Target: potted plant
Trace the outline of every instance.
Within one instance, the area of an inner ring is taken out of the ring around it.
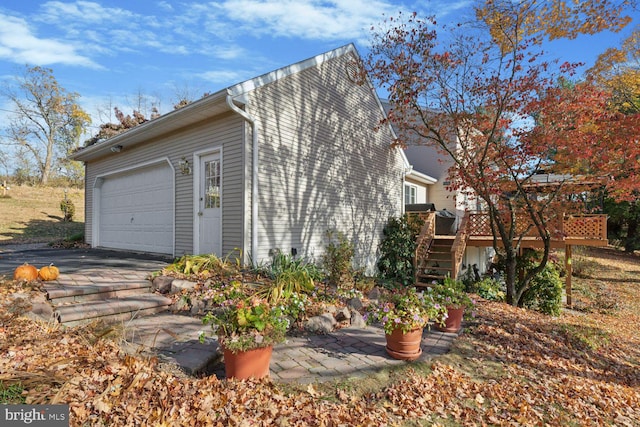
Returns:
[[[427,292],[418,292],[415,287],[406,287],[393,290],[384,295],[381,302],[369,311],[367,320],[371,323],[376,322],[381,323],[384,329],[387,341],[386,351],[391,357],[402,360],[415,360],[421,355],[422,351],[420,344],[424,327],[429,326],[432,319],[439,321],[445,316],[445,309],[433,300],[432,296]]]
[[[284,341],[289,324],[289,320],[280,306],[272,306],[265,300],[255,296],[249,297],[232,288],[230,294],[231,298],[224,301],[219,308],[206,314],[203,320],[203,324],[210,324],[223,350],[226,378],[246,379],[252,377],[261,378],[269,375],[269,366],[273,345]]]
[[[457,333],[460,329],[465,312],[465,309],[474,307],[474,302],[464,290],[464,284],[462,281],[453,279],[448,275],[441,284],[435,283],[430,289],[430,293],[435,301],[446,308],[447,314],[443,324],[436,325],[436,329],[445,332]]]

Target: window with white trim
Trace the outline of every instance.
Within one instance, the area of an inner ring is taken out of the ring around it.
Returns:
[[[416,204],[417,202],[417,186],[408,184],[405,184],[405,205],[410,204]]]

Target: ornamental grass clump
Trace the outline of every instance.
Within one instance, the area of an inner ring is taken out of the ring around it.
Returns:
[[[422,291],[418,292],[415,287],[402,287],[390,291],[383,296],[380,304],[371,308],[367,314],[367,321],[370,323],[380,323],[383,327],[386,334],[391,334],[394,330],[399,328],[404,333],[420,328],[429,327],[432,321],[442,323],[446,317],[446,308],[435,301],[430,293]]]
[[[231,298],[223,301],[219,307],[213,311],[206,314],[203,319],[203,324],[210,324],[222,347],[234,353],[270,346],[284,341],[290,322],[282,306],[272,306],[267,300],[254,296],[247,296],[232,289],[229,294]],[[204,340],[204,334],[201,332],[200,339]]]

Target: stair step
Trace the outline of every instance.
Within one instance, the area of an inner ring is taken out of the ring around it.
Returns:
[[[443,280],[447,277],[442,275],[429,274],[426,274],[422,275],[417,275],[418,282],[417,280],[416,286],[429,286],[432,284],[430,283],[421,283],[420,280],[430,280],[428,281],[435,280]]]
[[[130,296],[121,298],[96,301],[91,301],[66,305],[60,305],[55,308],[54,315],[60,323],[71,326],[88,322],[99,319],[111,323],[122,321],[126,321],[134,318],[166,311],[172,302],[172,300],[163,296],[154,294],[142,294],[135,296]]]
[[[418,265],[416,270],[419,271],[439,270],[442,269],[447,270],[451,270],[452,268],[451,264],[447,265],[431,265],[427,263],[425,264],[420,264]]]
[[[428,253],[428,257],[431,258],[431,257],[435,257],[439,259],[448,259],[450,260],[452,258],[451,253],[450,251],[443,252],[435,251],[429,251]]]
[[[55,305],[65,304],[71,302],[83,302],[110,299],[142,294],[150,293],[151,285],[149,281],[135,281],[137,282],[119,283],[112,283],[73,285],[45,285],[45,290],[47,294],[47,298]]]
[[[420,270],[430,270],[445,271],[449,271],[452,269],[451,266],[425,266],[420,268],[422,269]]]

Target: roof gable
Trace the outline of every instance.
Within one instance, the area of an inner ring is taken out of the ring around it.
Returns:
[[[178,110],[174,110],[106,140],[84,148],[70,156],[73,160],[88,161],[98,157],[111,154],[111,147],[120,146],[120,149],[135,145],[161,135],[171,132],[231,110],[228,104],[231,99],[240,104],[244,103],[243,95],[246,93],[289,76],[320,65],[332,59],[347,55],[353,55],[355,60],[359,61],[360,57],[354,44],[351,43],[335,49],[275,70],[231,86],[195,101]],[[384,114],[384,110],[371,82],[366,80],[379,106],[381,113]],[[404,163],[409,166],[403,152]]]

